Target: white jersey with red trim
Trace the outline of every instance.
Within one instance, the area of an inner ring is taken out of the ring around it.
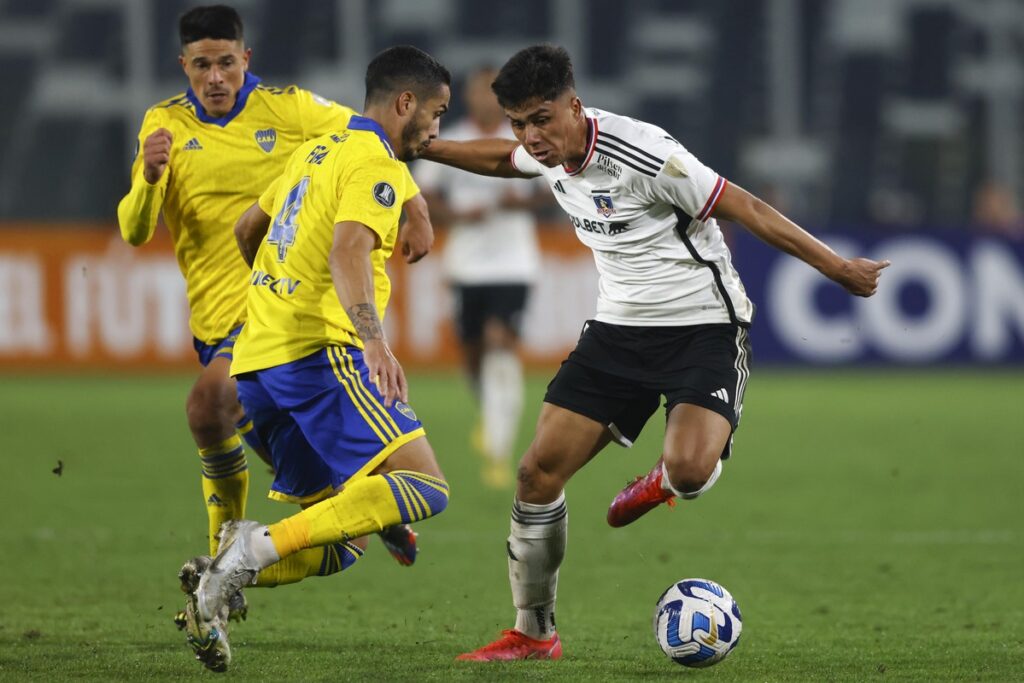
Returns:
[[[608,323],[635,326],[681,326],[712,323],[750,324],[754,307],[745,292],[717,222],[710,216],[728,181],[704,165],[660,127],[597,109],[587,108],[588,140],[584,164],[574,170],[561,166],[549,168],[532,158],[521,145],[512,152],[512,163],[522,174],[543,176],[573,224],[579,239],[592,250],[600,277],[596,320]]]

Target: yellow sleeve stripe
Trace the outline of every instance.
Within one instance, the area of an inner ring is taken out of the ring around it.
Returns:
[[[354,379],[358,391],[375,407],[377,412],[394,433],[394,438],[396,438],[402,433],[391,416],[380,403],[375,396],[363,383],[360,373],[356,370],[352,357],[344,348],[340,348],[339,352]]]

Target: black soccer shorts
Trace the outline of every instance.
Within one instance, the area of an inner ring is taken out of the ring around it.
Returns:
[[[510,283],[512,284],[457,285],[452,288],[455,302],[455,320],[459,339],[464,343],[473,343],[481,340],[486,320],[497,319],[503,322],[518,338],[520,334],[521,322],[530,287],[524,283]]]
[[[588,320],[576,346],[548,386],[545,401],[583,415],[608,426],[618,444],[631,446],[664,396],[666,415],[678,403],[694,404],[717,412],[727,419],[735,430],[739,424],[751,353],[747,328],[732,324],[711,324],[671,327],[645,327],[616,325]],[[728,446],[723,457],[730,455]]]

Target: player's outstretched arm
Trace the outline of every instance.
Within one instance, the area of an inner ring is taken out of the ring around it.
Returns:
[[[118,208],[118,218],[121,235],[124,240],[134,246],[139,246],[149,241],[152,237],[162,205],[167,185],[167,175],[166,170],[169,163],[172,138],[171,134],[166,128],[158,128],[146,137],[142,144],[141,156],[133,166],[132,185],[130,191],[120,202]]]
[[[528,178],[533,177],[516,170],[511,161],[511,154],[518,145],[514,140],[496,139],[482,139],[462,142],[440,139],[434,139],[422,156],[426,159],[481,175],[510,178]]]
[[[427,202],[420,192],[404,203],[403,210],[405,217],[405,221],[400,228],[398,239],[402,254],[408,264],[415,263],[427,255],[432,247],[434,239],[434,233]]]
[[[768,204],[736,185],[729,183],[725,187],[712,215],[716,218],[739,223],[760,239],[776,248],[800,259],[817,269],[824,275],[839,284],[852,294],[864,297],[872,296],[877,288],[881,270],[890,265],[889,261],[875,261],[864,258],[847,259],[839,255],[824,243],[813,236],[788,219]]]
[[[387,345],[382,324],[376,309],[371,252],[378,245],[378,236],[367,226],[354,221],[344,221],[335,225],[333,242],[329,257],[330,270],[338,298],[364,345],[363,354],[369,373],[384,398],[385,406],[390,407],[396,399],[408,402],[408,388],[403,370]]]
[[[234,228],[235,238],[244,260],[250,268],[252,267],[260,244],[266,235],[272,218],[263,210],[257,201],[239,218]]]

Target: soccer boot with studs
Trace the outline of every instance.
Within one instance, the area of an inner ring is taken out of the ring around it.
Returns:
[[[514,629],[502,630],[502,636],[495,641],[474,651],[459,655],[456,659],[460,661],[503,661],[537,659],[558,660],[562,655],[562,648],[560,640],[557,634],[546,640],[540,640],[532,638]]]
[[[624,488],[614,499],[607,512],[607,523],[613,527],[622,527],[628,525],[659,505],[666,503],[672,508],[675,504],[675,497],[673,493],[664,489],[662,485],[663,473],[662,460],[661,457],[647,475],[638,477]]]
[[[383,544],[394,559],[402,566],[412,566],[416,559],[418,551],[417,540],[419,535],[406,523],[385,528],[378,533]]]

